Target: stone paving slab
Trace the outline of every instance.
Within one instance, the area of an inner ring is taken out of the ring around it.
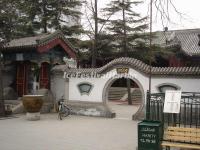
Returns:
[[[113,112],[117,113],[116,114],[116,118],[123,119],[133,120],[132,119],[133,114],[135,114],[138,110],[140,106],[141,105],[135,105],[121,104],[117,102],[113,102],[109,101],[108,105],[112,111]]]
[[[137,142],[137,121],[128,120],[112,119],[95,117],[73,116],[68,117],[61,121],[57,119],[57,114],[41,114],[41,120],[37,121],[27,121],[25,115],[21,115],[16,118],[4,120],[0,120],[0,150],[136,150]]]

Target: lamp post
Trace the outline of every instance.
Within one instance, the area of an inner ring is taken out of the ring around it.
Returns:
[[[149,120],[150,118],[150,107],[151,91],[151,86],[152,70],[152,13],[153,9],[152,8],[153,0],[150,0],[150,29],[149,44],[149,91],[147,93],[147,104],[146,115],[146,119]]]
[[[5,108],[4,104],[3,91],[3,82],[2,78],[3,78],[2,74],[3,62],[3,56],[2,51],[1,51],[3,47],[3,43],[0,43],[0,116],[5,116]]]

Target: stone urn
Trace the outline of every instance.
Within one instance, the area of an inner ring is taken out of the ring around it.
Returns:
[[[22,99],[23,105],[26,111],[27,111],[26,115],[28,120],[39,120],[40,118],[40,110],[43,104],[43,95],[23,95]]]

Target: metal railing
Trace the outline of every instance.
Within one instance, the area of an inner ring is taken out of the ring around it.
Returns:
[[[199,128],[200,126],[200,93],[190,92],[182,92],[181,99],[181,104],[180,113],[178,114],[163,113],[165,94],[166,93],[157,93],[151,94],[151,97],[148,92],[147,98],[151,99],[147,101],[146,109],[147,115],[146,113],[147,118],[146,119],[148,120],[159,121],[163,122],[165,126],[171,126],[188,127]]]

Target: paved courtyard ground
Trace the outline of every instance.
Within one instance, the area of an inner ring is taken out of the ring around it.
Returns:
[[[110,101],[108,104],[108,105],[112,111],[116,113],[116,118],[119,119],[132,120],[133,113],[134,115],[138,110],[140,106],[141,105],[130,105],[118,102],[114,102]]]
[[[72,116],[68,117],[61,121],[57,119],[57,114],[41,114],[41,120],[37,121],[27,121],[25,115],[19,115],[18,118],[7,119],[5,120],[0,120],[0,150],[136,150],[137,142],[137,122],[135,121],[123,119],[112,119],[96,117]]]

